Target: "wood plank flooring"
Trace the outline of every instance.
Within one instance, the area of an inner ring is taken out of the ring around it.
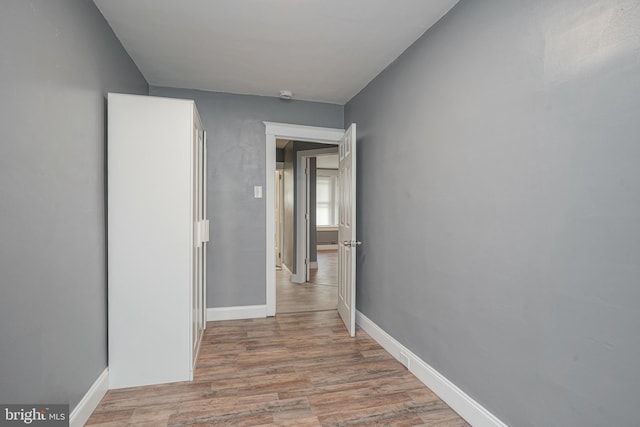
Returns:
[[[279,315],[274,318],[213,322],[208,323],[197,365],[194,381],[115,390],[109,390],[86,425],[95,427],[154,426],[446,426],[468,426],[463,420],[366,334],[360,329],[356,338],[349,338],[335,310]]]
[[[318,269],[310,269],[309,283],[329,285],[337,286],[338,282],[338,249],[334,250],[325,250],[317,251],[317,257]]]
[[[337,281],[338,260],[337,251],[318,251],[318,270],[311,270],[309,282],[303,284],[291,283],[290,274],[286,269],[276,271],[276,314],[326,310],[333,310],[337,309],[338,294]]]

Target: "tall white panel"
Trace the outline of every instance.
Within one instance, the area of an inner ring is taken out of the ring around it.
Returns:
[[[115,388],[191,380],[200,328],[193,326],[197,319],[194,309],[194,294],[202,283],[194,269],[201,265],[194,258],[198,244],[194,237],[198,216],[194,209],[197,205],[198,154],[197,141],[201,140],[202,127],[193,101],[134,95],[108,94],[108,247],[109,351],[110,387]]]

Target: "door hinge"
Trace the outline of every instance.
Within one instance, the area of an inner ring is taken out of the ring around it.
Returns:
[[[304,260],[304,264],[307,265],[309,264],[309,262],[308,258]]]
[[[304,218],[305,220],[309,220],[310,219],[309,217],[309,213],[307,213],[309,212],[305,213]]]

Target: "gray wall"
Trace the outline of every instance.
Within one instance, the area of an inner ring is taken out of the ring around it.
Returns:
[[[0,195],[0,403],[70,403],[72,410],[107,365],[105,209],[105,148],[106,92],[113,91],[145,94],[148,89],[147,84],[92,2],[80,0],[4,0],[0,12]]]
[[[507,423],[516,426],[637,426],[640,343],[640,95],[640,7],[639,1],[554,0],[524,1],[495,0],[463,1],[345,106],[345,123],[358,123],[358,238],[364,242],[358,253],[357,308]]]
[[[338,231],[327,231],[317,230],[317,245],[332,245],[338,243]]]
[[[343,128],[343,107],[338,105],[300,101],[283,101],[276,98],[157,87],[151,86],[149,94],[159,96],[194,99],[196,103],[208,136],[208,211],[211,222],[211,242],[208,254],[208,289],[207,300],[208,307],[255,305],[266,303],[265,272],[266,244],[266,198],[254,199],[253,185],[265,186],[265,155],[266,149],[264,121]]]

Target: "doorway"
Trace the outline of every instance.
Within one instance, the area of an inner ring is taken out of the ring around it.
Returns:
[[[297,151],[297,181],[295,201],[297,207],[296,224],[297,235],[296,254],[296,274],[292,277],[293,282],[302,283],[309,282],[312,272],[317,265],[318,222],[323,225],[319,227],[326,229],[330,227],[337,232],[338,222],[338,209],[339,201],[337,192],[338,182],[338,145],[322,149]],[[320,222],[317,216],[317,202],[318,196],[317,185],[320,181],[320,195],[324,203],[320,209]],[[327,159],[335,159],[334,170],[317,168],[318,162],[322,166],[327,166]],[[324,179],[329,173],[336,178],[330,179],[335,186],[328,188]]]
[[[311,250],[315,249],[315,257],[310,253],[310,268],[307,280],[312,283],[325,284],[338,284],[338,231],[339,205],[340,195],[338,173],[339,157],[336,153],[316,156],[315,172],[315,200],[309,203],[315,203],[315,230],[309,230],[310,235],[315,235],[315,240],[307,247]]]
[[[285,124],[269,122],[264,122],[266,139],[266,175],[265,190],[266,206],[273,207],[275,202],[276,141],[276,139],[281,139],[314,142],[326,144],[337,144],[345,133],[343,129],[323,128]],[[274,268],[275,262],[275,210],[270,208],[266,210],[266,316],[274,316],[276,312],[276,272]]]
[[[336,245],[319,245],[318,243],[333,239],[332,243],[336,243],[337,226],[338,210],[337,174],[338,170],[338,146],[295,141],[289,141],[284,145],[281,140],[277,140],[277,146],[282,146],[276,157],[283,160],[282,168],[289,172],[284,175],[284,197],[287,201],[285,223],[291,226],[284,227],[284,251],[286,255],[283,261],[285,271],[276,270],[276,314],[312,311],[335,310],[338,306],[338,251]],[[278,197],[278,183],[276,179],[276,201]],[[288,271],[293,270],[296,274],[292,274]]]
[[[355,286],[356,282],[355,251],[360,242],[356,240],[356,126],[352,123],[347,130],[296,125],[269,122],[265,122],[266,148],[265,164],[266,176],[266,217],[266,314],[273,317],[276,313],[275,226],[275,205],[276,138],[324,144],[339,145],[339,178],[341,193],[339,204],[339,231],[338,244],[339,248],[338,263],[339,268],[338,279],[338,312],[351,336],[355,336]],[[302,233],[296,233],[296,240],[299,247],[301,239],[309,238]],[[298,267],[299,258],[296,262],[296,274],[301,271]],[[303,191],[300,185],[296,192]]]

